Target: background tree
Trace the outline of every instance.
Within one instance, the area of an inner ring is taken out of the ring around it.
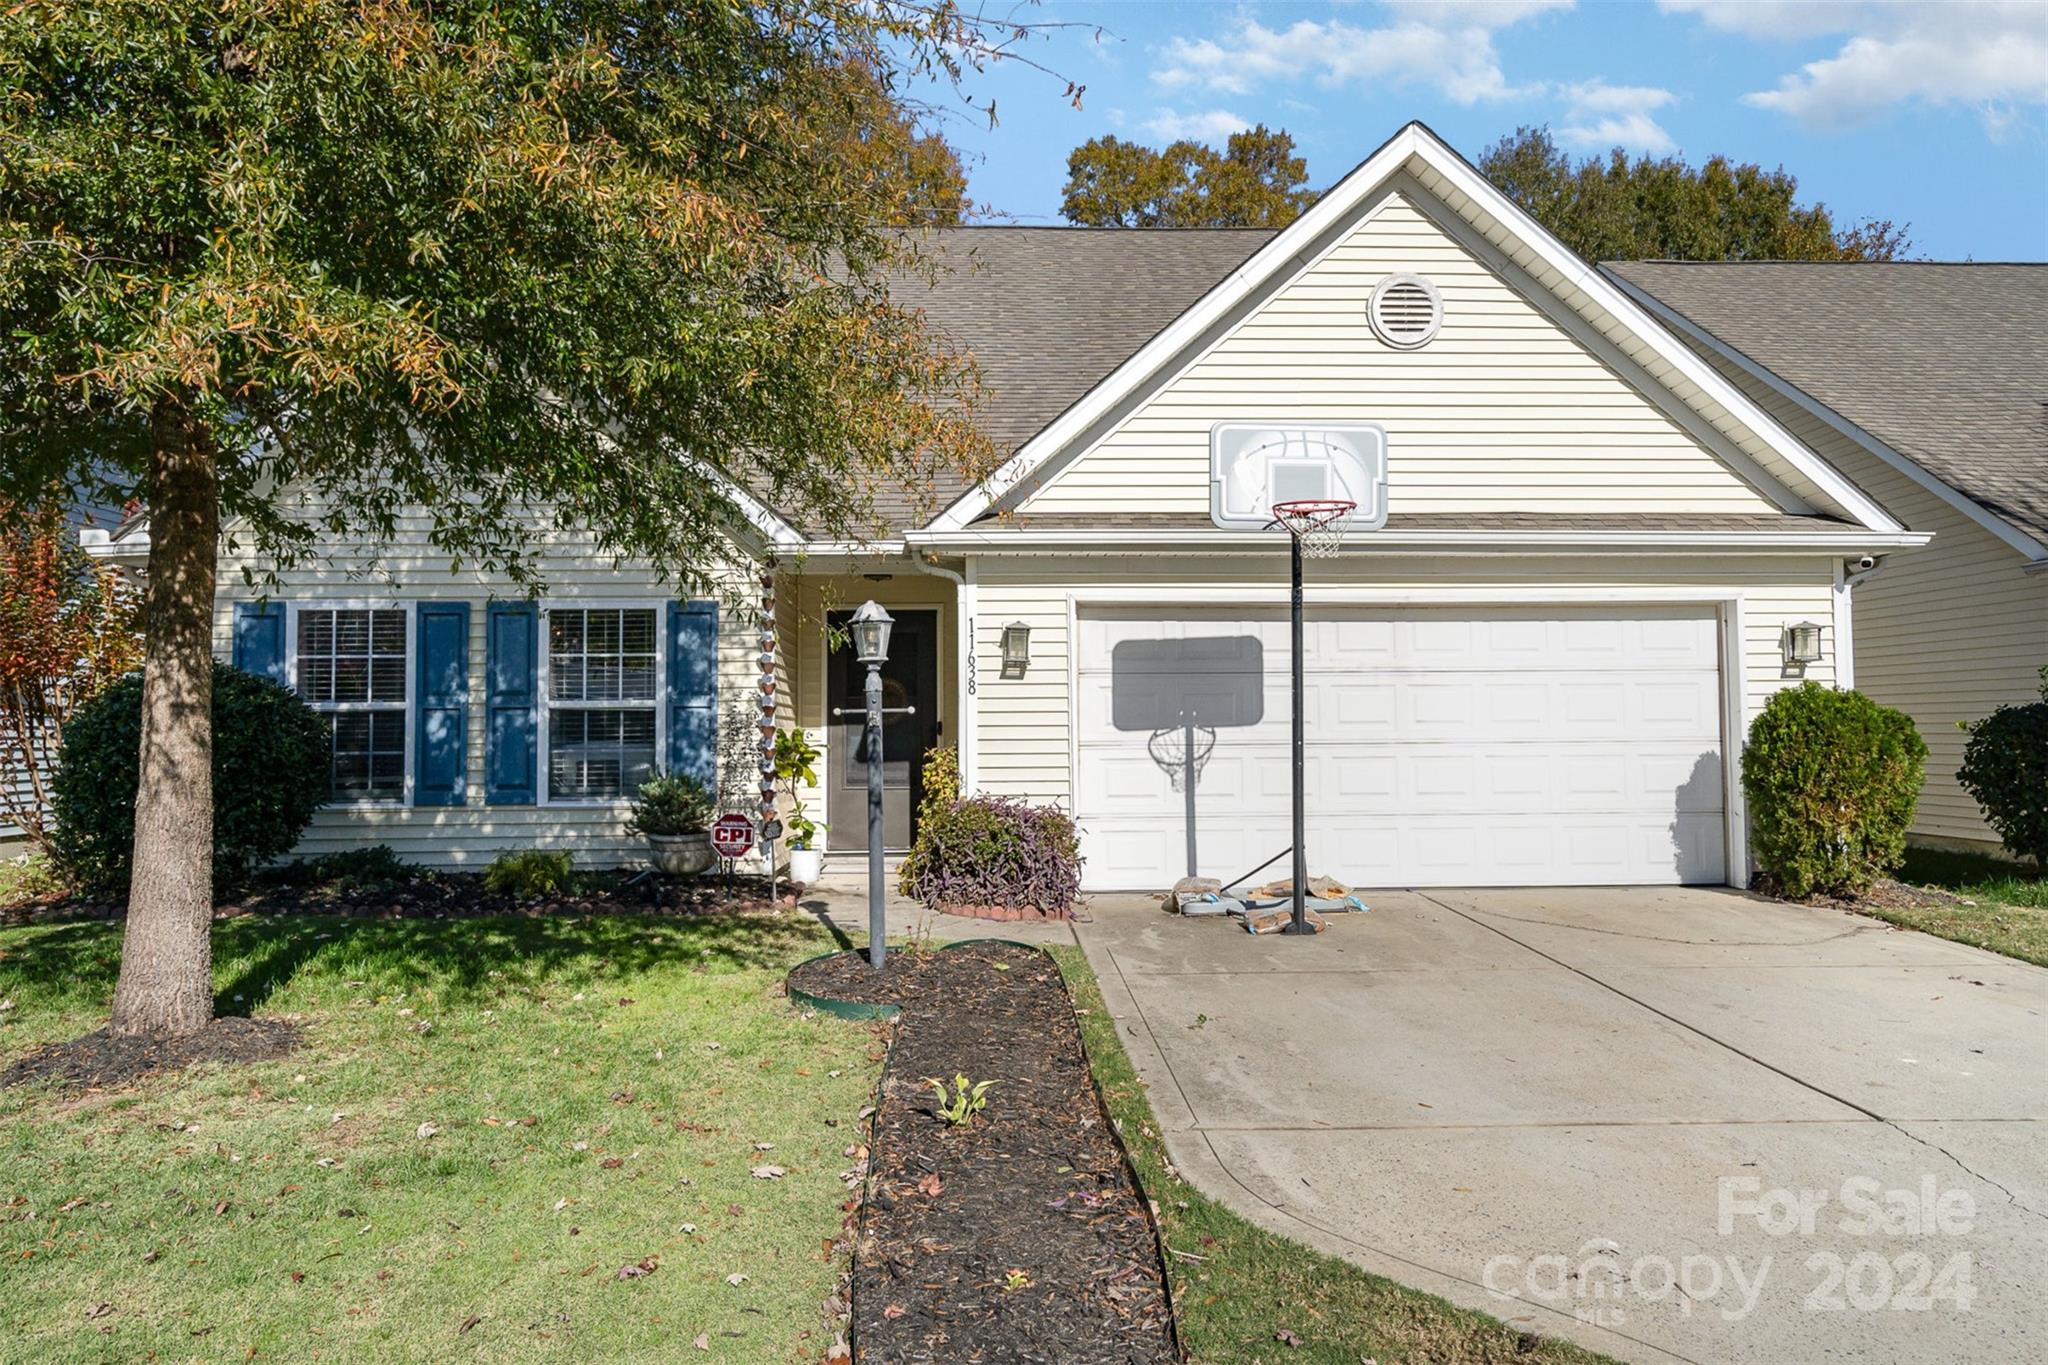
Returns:
[[[134,868],[112,1027],[119,1034],[187,1032],[210,1019],[211,623],[220,524],[275,563],[306,554],[320,532],[389,540],[402,510],[416,508],[450,563],[535,579],[525,528],[535,510],[591,529],[605,550],[644,557],[682,589],[703,590],[715,550],[740,517],[730,490],[744,483],[831,535],[871,530],[872,488],[945,462],[977,470],[987,455],[970,422],[971,367],[888,300],[883,282],[915,246],[886,224],[888,178],[820,132],[847,100],[849,69],[957,77],[1001,52],[1017,34],[917,0],[602,0],[575,6],[400,0],[378,3],[21,0],[0,27],[0,492],[19,497],[63,481],[106,503],[140,496],[152,517]]]
[[[0,812],[44,855],[52,852],[48,814],[61,729],[78,708],[136,665],[140,657],[135,595],[122,589],[112,570],[91,562],[79,548],[61,489],[49,489],[34,505],[0,508]]]
[[[1109,136],[1089,140],[1071,153],[1061,212],[1071,223],[1105,227],[1281,227],[1291,222],[1316,199],[1306,188],[1306,161],[1295,154],[1291,134],[1262,125],[1230,135],[1223,152],[1193,140],[1178,141],[1159,151]]]
[[[1824,204],[1799,205],[1796,179],[1782,168],[1770,171],[1715,155],[1696,169],[1677,157],[1629,159],[1622,149],[1575,163],[1553,143],[1547,128],[1521,127],[1486,150],[1477,164],[1489,180],[1581,256],[1590,261],[1649,258],[1700,261],[1743,260],[1895,260],[1911,248],[1906,229],[1887,220],[1872,220],[1839,230]]]

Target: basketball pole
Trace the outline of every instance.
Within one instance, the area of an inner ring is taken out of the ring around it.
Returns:
[[[1292,769],[1292,918],[1284,933],[1305,934],[1312,932],[1306,919],[1305,783],[1303,554],[1300,535],[1290,527],[1291,565],[1291,651],[1292,719],[1291,747]]]

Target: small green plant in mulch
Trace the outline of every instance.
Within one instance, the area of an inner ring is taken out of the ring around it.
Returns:
[[[1209,1364],[1291,1361],[1428,1365],[1593,1365],[1608,1358],[1561,1340],[1536,1336],[1375,1275],[1259,1228],[1182,1180],[1171,1166],[1143,1089],[1080,948],[1051,947],[1068,983],[1095,1078],[1147,1194],[1155,1205],[1171,1278],[1178,1331],[1191,1359]]]
[[[987,1093],[994,1084],[993,1079],[973,1083],[965,1074],[957,1074],[950,1090],[946,1082],[939,1077],[926,1077],[926,1085],[937,1093],[936,1114],[948,1124],[954,1126],[967,1126],[987,1107]]]
[[[521,899],[528,899],[561,894],[571,889],[573,873],[572,857],[568,853],[534,849],[503,852],[489,866],[484,875],[485,888],[495,893]]]

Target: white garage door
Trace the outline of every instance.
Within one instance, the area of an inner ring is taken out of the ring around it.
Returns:
[[[1725,876],[1719,629],[1710,607],[1313,609],[1305,629],[1307,839],[1310,869],[1361,886],[1721,882]],[[1077,806],[1090,889],[1160,889],[1188,871],[1188,801],[1170,782],[1192,719],[1197,750],[1214,735],[1193,799],[1194,848],[1201,873],[1231,879],[1290,845],[1289,632],[1285,614],[1115,608],[1079,615]]]

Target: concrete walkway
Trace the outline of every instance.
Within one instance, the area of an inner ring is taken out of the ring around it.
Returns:
[[[2048,971],[1854,916],[1703,889],[1385,892],[1317,939],[1254,938],[1225,923],[1167,917],[1152,900],[1095,898],[1078,930],[1183,1173],[1252,1219],[1398,1280],[1536,1330],[1638,1361],[2034,1361],[2048,1352]]]

